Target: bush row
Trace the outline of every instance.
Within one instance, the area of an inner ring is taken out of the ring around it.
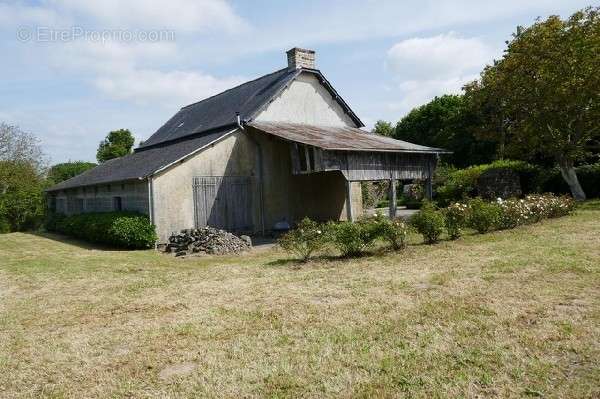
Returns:
[[[366,218],[356,222],[332,222],[321,224],[306,218],[299,223],[296,229],[290,231],[279,239],[279,245],[285,250],[303,261],[307,261],[316,253],[328,247],[333,246],[345,257],[359,256],[369,249],[380,239],[386,241],[393,250],[399,250],[405,248],[408,225],[401,219],[392,220],[377,213],[374,217]]]
[[[460,237],[464,228],[471,228],[481,234],[497,229],[510,229],[521,225],[539,222],[543,219],[565,216],[573,212],[576,203],[568,196],[558,197],[550,194],[530,195],[522,199],[499,200],[491,202],[485,201],[480,198],[472,199],[466,202],[457,202],[444,209],[437,209],[432,203],[427,203],[422,207],[420,212],[411,218],[411,224],[423,237],[425,242],[431,244],[438,242],[441,235],[445,229],[450,239],[456,239]]]
[[[155,226],[151,224],[147,216],[131,212],[109,212],[105,213],[86,213],[69,216],[58,214],[50,215],[46,224],[47,230],[56,232],[92,242],[105,244],[125,248],[135,249],[150,248],[155,244],[157,237],[155,230]]]
[[[445,231],[451,239],[458,239],[465,228],[471,228],[482,234],[495,229],[509,229],[525,224],[534,223],[546,218],[553,218],[571,214],[576,203],[569,197],[557,197],[551,194],[543,195],[530,195],[522,199],[497,200],[492,202],[477,198],[464,202],[458,202],[440,210],[432,202],[425,202],[419,212],[412,216],[408,224],[400,219],[392,220],[382,215],[378,215],[355,222],[332,222],[321,224],[306,218],[299,223],[296,229],[290,231],[279,239],[279,244],[283,249],[304,261],[308,261],[313,255],[330,247],[335,247],[343,257],[359,256],[372,247],[377,240],[383,240],[396,251],[405,248],[409,227],[422,235],[425,243],[430,244],[437,243]]]

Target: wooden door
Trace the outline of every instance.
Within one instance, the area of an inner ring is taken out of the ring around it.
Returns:
[[[193,178],[193,185],[195,224],[196,228],[207,226],[219,228],[230,231],[252,231],[252,190],[251,177],[245,176],[199,176]]]

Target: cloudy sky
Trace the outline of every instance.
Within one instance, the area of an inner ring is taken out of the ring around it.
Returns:
[[[182,106],[285,66],[285,50],[297,46],[316,50],[318,67],[369,127],[378,119],[397,121],[413,107],[441,94],[459,92],[464,83],[475,78],[484,65],[501,56],[504,44],[517,25],[529,25],[539,16],[558,14],[565,17],[591,2],[572,0],[437,1],[423,0],[415,1],[343,0],[339,1],[181,0],[104,0],[92,1],[70,0],[12,1],[0,0],[0,74],[0,121],[15,124],[39,137],[46,152],[54,162],[73,160],[94,160],[98,143],[111,129],[130,128],[138,140],[147,138]]]

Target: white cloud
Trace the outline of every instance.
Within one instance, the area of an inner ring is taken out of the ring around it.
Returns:
[[[480,70],[486,63],[490,63],[497,52],[478,38],[462,38],[451,32],[445,34],[424,38],[411,38],[400,42],[391,47],[387,53],[387,63],[389,68],[402,79],[452,78],[476,70]]]
[[[492,63],[494,58],[500,56],[500,51],[490,46],[479,38],[468,38],[460,37],[452,32],[429,37],[419,37],[406,39],[392,46],[387,52],[386,65],[393,75],[399,90],[400,101],[393,102],[387,105],[391,109],[406,112],[412,108],[427,102],[437,95],[460,93],[461,89],[464,84],[477,78],[478,74],[486,64]]]
[[[73,24],[88,29],[107,29],[111,28],[130,29],[172,29],[180,31],[199,32],[207,31],[236,32],[243,31],[248,25],[225,0],[129,0],[125,1],[119,0],[86,1],[76,0],[48,0],[36,5],[26,5],[16,2],[0,4],[0,22],[13,26],[25,23],[32,23],[56,28],[60,26],[64,27]]]
[[[112,98],[120,100],[129,100],[142,105],[153,103],[181,106],[213,95],[239,84],[246,80],[239,77],[219,78],[199,72],[185,71],[176,71],[164,72],[153,70],[133,70],[117,75],[100,77],[94,82],[97,88]]]

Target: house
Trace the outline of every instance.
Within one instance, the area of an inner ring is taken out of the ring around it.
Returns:
[[[282,222],[291,224],[305,216],[320,220],[355,220],[362,212],[360,181],[418,179],[427,180],[430,194],[432,175],[441,150],[392,139],[361,130],[364,124],[316,67],[314,51],[294,48],[286,52],[289,66],[182,108],[130,155],[108,161],[80,175],[51,187],[48,191],[49,205],[53,210],[66,214],[120,210],[137,211],[148,215],[156,226],[159,239],[164,242],[172,232],[191,227],[209,225],[234,231],[265,232]],[[395,201],[391,201],[390,212],[395,215]]]

